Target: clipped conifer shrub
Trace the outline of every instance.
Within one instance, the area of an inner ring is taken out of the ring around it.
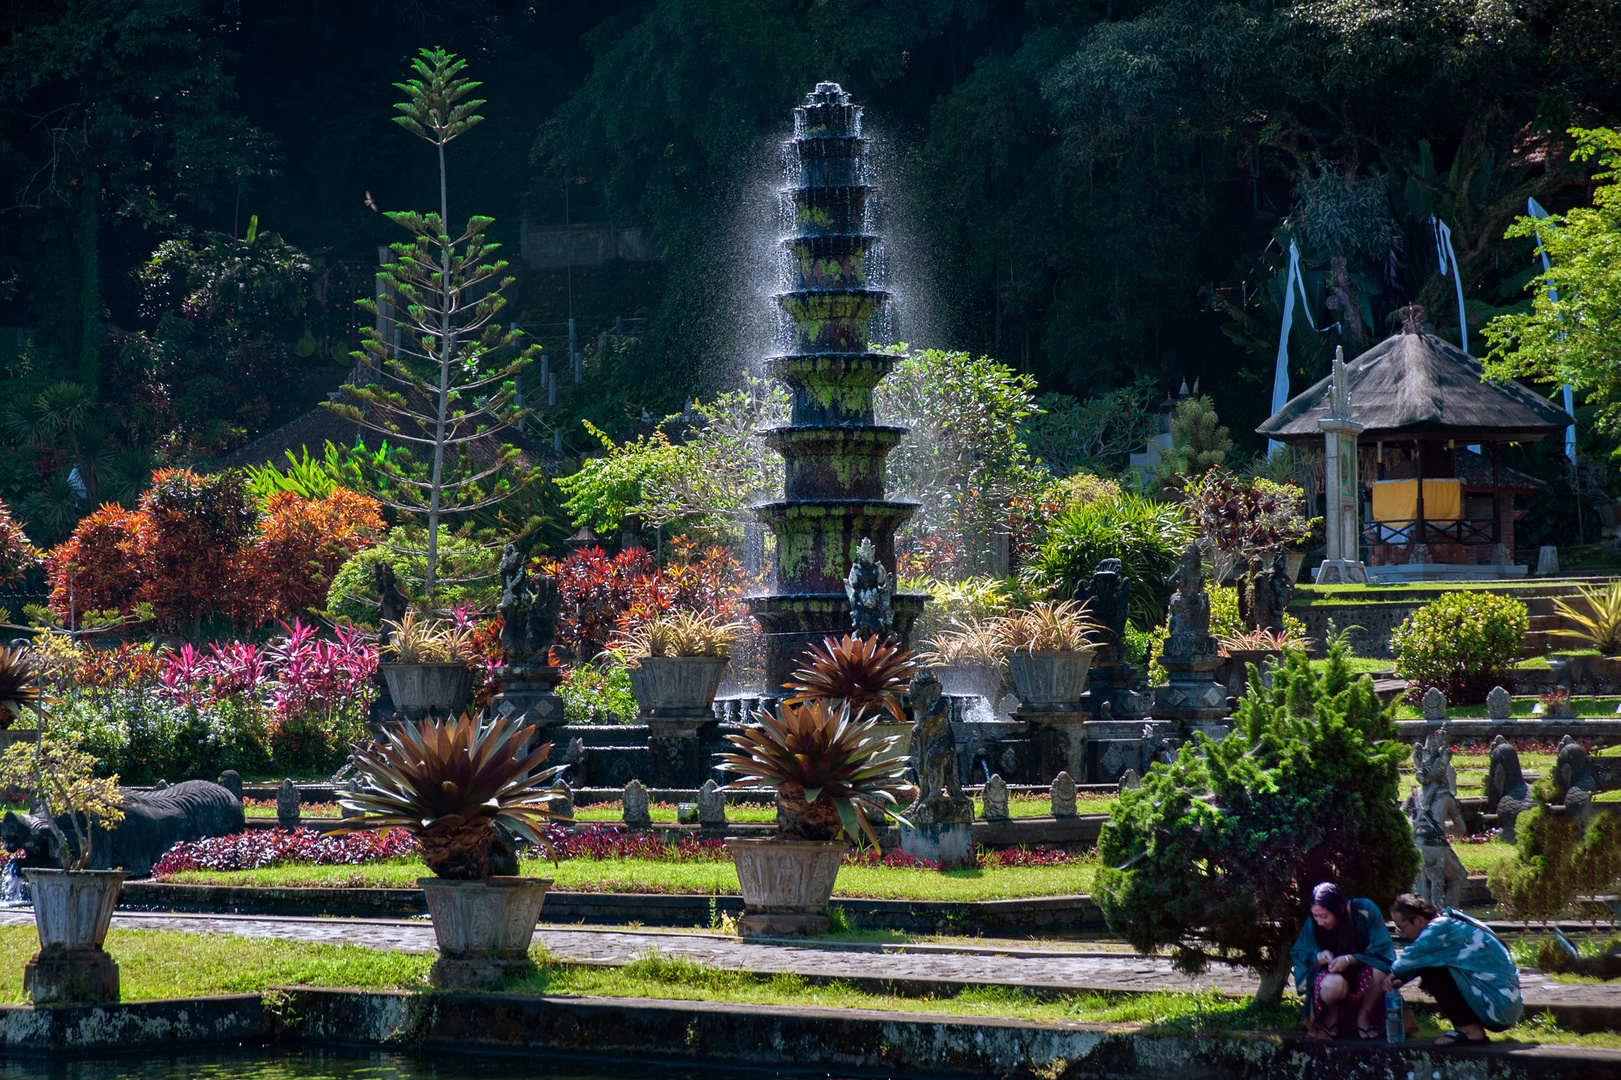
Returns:
[[[1309,890],[1320,881],[1335,881],[1349,896],[1369,898],[1382,909],[1410,886],[1421,864],[1409,823],[1398,807],[1398,769],[1407,755],[1389,711],[1380,705],[1368,676],[1354,677],[1347,662],[1348,650],[1343,634],[1331,644],[1326,670],[1314,673],[1304,652],[1288,649],[1267,688],[1251,664],[1249,689],[1233,718],[1234,731],[1218,743],[1201,734],[1168,765],[1156,764],[1137,790],[1123,791],[1102,832],[1096,893],[1109,927],[1144,955],[1167,949],[1178,969],[1194,975],[1216,961],[1247,967],[1261,975],[1258,1004],[1278,1003],[1290,970],[1289,949],[1308,916]]]

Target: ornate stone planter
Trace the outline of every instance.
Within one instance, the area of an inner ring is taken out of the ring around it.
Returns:
[[[119,1000],[119,968],[102,947],[126,874],[121,871],[69,871],[33,868],[22,872],[30,883],[41,950],[24,966],[24,986],[34,1004],[110,1002]]]
[[[898,747],[902,755],[909,755],[912,735],[915,726],[909,721],[885,721],[875,724],[875,730],[885,736],[899,736]]]
[[[379,664],[378,669],[384,676],[395,708],[399,713],[412,720],[420,719],[430,711],[443,715],[457,715],[465,708],[471,693],[473,672],[461,662],[446,663]]]
[[[1021,651],[1009,651],[1010,672],[1022,711],[1069,712],[1077,710],[1080,697],[1086,686],[1087,672],[1094,654],[1093,650],[1071,651]]]
[[[1230,696],[1242,698],[1248,690],[1248,664],[1254,664],[1265,674],[1270,663],[1275,664],[1283,654],[1278,650],[1229,650],[1214,673],[1215,680],[1225,686]]]
[[[443,988],[472,989],[500,979],[508,970],[526,964],[528,950],[551,879],[497,876],[481,880],[454,880],[435,877],[419,878],[418,884],[424,892],[440,952],[430,971],[430,984]]]
[[[789,841],[732,837],[725,840],[738,874],[746,911],[739,921],[739,932],[746,937],[768,937],[781,935],[826,933],[830,924],[826,911],[843,856],[849,847],[848,841]]]
[[[931,669],[940,680],[943,694],[949,696],[978,696],[984,698],[994,710],[1001,695],[1002,673],[999,668],[986,664],[958,664]]]
[[[730,661],[724,657],[643,657],[628,672],[634,693],[643,716],[673,715],[682,710],[706,710],[711,708]]]

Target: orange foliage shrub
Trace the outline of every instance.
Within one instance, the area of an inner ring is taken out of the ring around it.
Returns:
[[[226,613],[243,628],[304,616],[323,605],[331,579],[348,556],[374,543],[384,524],[375,500],[338,487],[325,499],[310,500],[285,491],[272,496],[262,515],[245,492],[240,474],[203,475],[177,468],[155,472],[152,486],[134,512],[109,503],[80,521],[71,537],[46,554],[53,614],[65,622],[72,612],[115,609],[129,613],[137,602],[149,603],[163,625],[184,631],[195,620]],[[4,543],[4,521],[0,519],[0,544]]]
[[[357,551],[371,547],[384,527],[379,504],[371,498],[343,488],[334,488],[326,499],[307,499],[289,491],[272,494],[260,519],[258,534],[252,547],[243,551],[238,572],[244,585],[234,617],[238,623],[247,625],[308,615],[324,606],[330,582],[342,564]]]
[[[19,523],[14,519],[8,506],[0,500],[0,587],[10,587],[19,583],[28,570],[40,564],[42,555],[34,546]]]
[[[149,520],[143,512],[127,510],[114,504],[106,504],[80,520],[70,538],[48,551],[45,561],[51,588],[49,608],[64,625],[86,610],[130,611],[145,580]]]

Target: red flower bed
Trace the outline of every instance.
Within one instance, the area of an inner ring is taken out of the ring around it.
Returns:
[[[648,833],[632,834],[622,826],[606,825],[593,825],[571,830],[564,825],[548,825],[547,836],[560,859],[582,858],[597,860],[628,858],[671,860],[727,861],[730,857],[721,839],[683,836],[673,845]]]
[[[248,830],[234,835],[175,844],[153,869],[153,876],[160,879],[185,870],[231,871],[263,868],[284,863],[300,863],[314,865],[355,865],[409,856],[418,852],[416,841],[403,830],[364,831],[338,836],[328,836],[311,829],[277,830]]]
[[[362,831],[333,838],[310,829],[291,830],[250,830],[231,836],[174,845],[154,868],[153,875],[161,879],[185,870],[225,871],[255,869],[286,863],[317,865],[355,865],[414,855],[418,849],[415,840],[402,830]],[[670,843],[650,833],[632,833],[622,826],[597,824],[573,829],[553,823],[546,833],[559,859],[607,860],[636,858],[666,861],[727,861],[730,857],[722,839],[688,835]],[[1083,857],[1039,846],[1034,849],[976,850],[973,866],[980,868],[1043,867],[1079,862]],[[940,870],[939,863],[913,858],[896,847],[882,854],[867,848],[847,852],[842,865]],[[542,855],[540,851],[528,851],[530,858]]]
[[[1082,857],[1072,855],[1066,851],[1039,846],[1034,849],[1016,848],[998,851],[981,846],[976,849],[971,866],[949,868],[976,868],[980,869],[995,868],[1046,867],[1082,861]],[[881,855],[869,848],[847,852],[842,865],[854,866],[941,870],[939,862],[914,858],[896,847]]]

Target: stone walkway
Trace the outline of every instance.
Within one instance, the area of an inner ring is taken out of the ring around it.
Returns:
[[[966,984],[1024,987],[1053,992],[1190,990],[1214,988],[1226,993],[1253,994],[1257,980],[1247,972],[1217,965],[1195,979],[1176,972],[1167,960],[1114,952],[1030,949],[963,944],[887,945],[856,943],[764,944],[704,933],[562,928],[541,925],[535,938],[560,960],[606,965],[622,965],[650,951],[690,958],[712,966],[766,974],[793,973],[816,977],[903,981],[922,987],[934,982],[942,992]],[[224,934],[340,944],[411,953],[435,952],[433,929],[425,921],[340,919],[120,912],[113,919],[114,928]],[[1527,1003],[1601,1006],[1621,1010],[1621,984],[1573,984],[1552,982],[1537,972],[1521,971],[1522,987]],[[31,909],[0,909],[0,925],[33,924]]]

